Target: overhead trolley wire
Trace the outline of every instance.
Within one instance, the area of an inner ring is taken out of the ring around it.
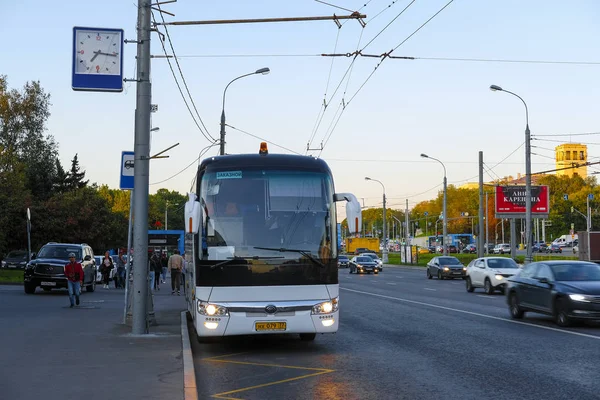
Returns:
[[[194,122],[204,137],[211,142],[216,142],[216,139],[212,137],[203,122],[200,116],[190,92],[176,56],[172,42],[166,25],[164,26],[165,32],[170,44],[171,49],[184,84],[186,90],[198,118],[204,127],[204,131],[200,126],[190,107],[181,87],[171,63],[170,58],[166,49],[164,39],[159,35],[161,46],[166,57],[175,82],[187,108]],[[152,19],[156,25],[156,21],[153,13],[152,12]],[[161,17],[164,23],[164,18],[161,12]]]

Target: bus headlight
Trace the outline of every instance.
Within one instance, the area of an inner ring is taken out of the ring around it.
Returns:
[[[339,304],[339,297],[338,297],[331,299],[331,301],[328,301],[314,305],[312,309],[312,313],[313,315],[318,314],[329,314],[334,312],[338,310]]]
[[[222,306],[211,304],[198,300],[197,307],[199,314],[207,316],[228,316],[229,314],[227,308]]]

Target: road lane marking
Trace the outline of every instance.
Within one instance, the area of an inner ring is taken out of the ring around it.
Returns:
[[[435,291],[437,291],[437,289],[429,288],[424,288],[424,290]]]
[[[388,285],[398,285],[395,283],[391,282],[387,282]]]
[[[475,295],[478,297],[490,299],[501,298],[499,297],[495,297],[488,295]]]
[[[369,295],[377,297],[400,301],[407,303],[420,305],[429,307],[461,313],[500,321],[544,329],[552,331],[584,337],[593,339],[600,340],[600,336],[591,335],[589,334],[571,331],[550,327],[509,319],[463,310],[418,301],[406,299],[374,293],[362,291],[340,287],[340,290],[344,290],[357,293]]]
[[[311,371],[316,371],[312,373],[277,381],[265,383],[223,392],[211,395],[212,398],[235,400],[242,400],[230,396],[230,395],[261,388],[285,383],[307,378],[330,373],[335,372],[335,370],[330,369],[307,367],[286,365],[240,361],[226,359],[224,358],[249,353],[247,352],[242,352],[238,353],[226,354],[225,355],[203,358],[202,361],[224,363],[238,365],[244,365],[266,367],[270,367]]]

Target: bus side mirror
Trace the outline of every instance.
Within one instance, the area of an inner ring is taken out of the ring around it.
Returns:
[[[348,228],[351,234],[356,234],[360,232],[360,228],[362,225],[362,212],[360,204],[355,196],[351,193],[335,193],[334,196],[334,201],[346,201],[346,216],[348,224]]]
[[[200,202],[196,200],[196,195],[193,193],[189,193],[189,200],[185,204],[185,233],[197,234],[199,230],[201,223],[201,218],[202,218]]]

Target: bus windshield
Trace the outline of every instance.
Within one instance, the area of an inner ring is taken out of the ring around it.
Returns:
[[[336,219],[333,198],[333,186],[330,176],[322,172],[263,169],[258,169],[229,171],[207,170],[201,178],[200,193],[200,204],[203,211],[203,224],[202,229],[204,238],[201,258],[205,260],[226,260],[235,258],[258,259],[277,258],[279,262],[304,258],[315,258],[323,260],[337,257],[337,246],[333,245]]]

